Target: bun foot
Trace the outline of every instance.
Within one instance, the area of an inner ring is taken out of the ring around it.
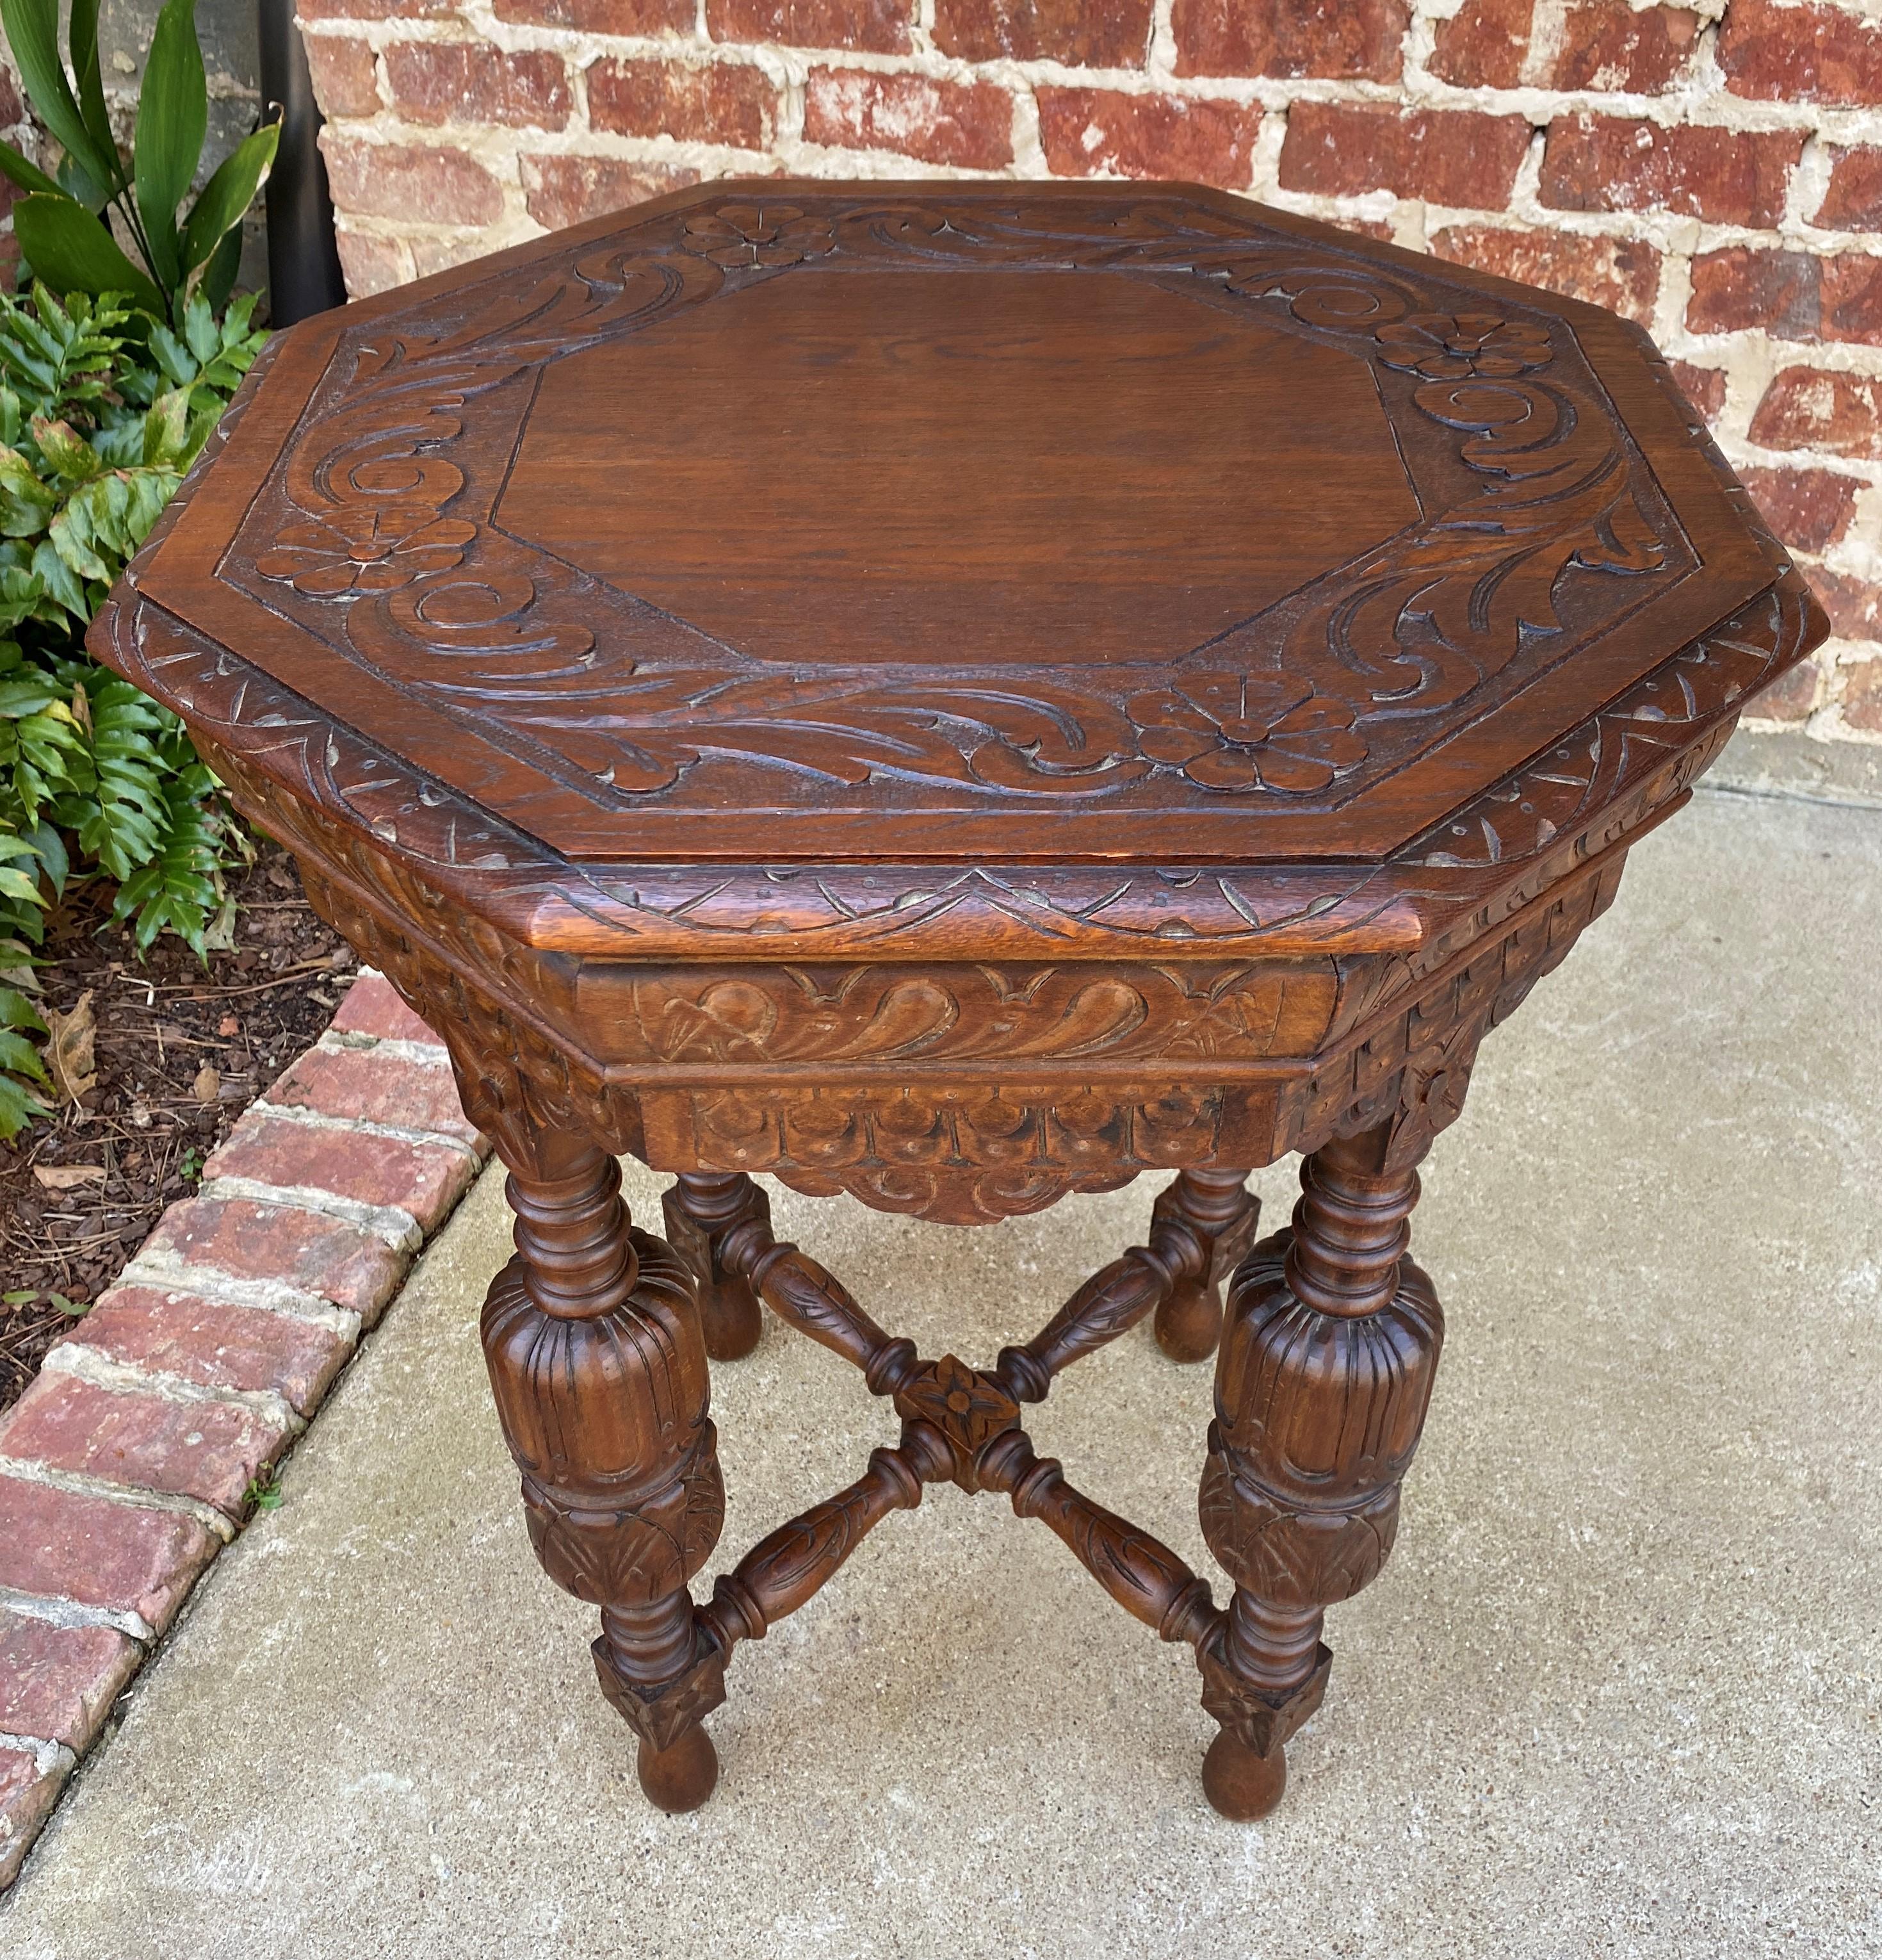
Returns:
[[[703,1338],[708,1357],[714,1361],[729,1361],[745,1357],[759,1344],[763,1319],[759,1303],[747,1284],[738,1280],[704,1284],[699,1287]]]
[[[647,1799],[663,1812],[678,1814],[695,1810],[704,1805],[715,1789],[719,1768],[714,1745],[703,1726],[695,1723],[664,1751],[653,1751],[644,1739],[638,1747],[637,1769],[639,1782]]]
[[[1162,1353],[1174,1362],[1187,1364],[1205,1360],[1216,1351],[1220,1336],[1224,1315],[1218,1287],[1181,1282],[1166,1295],[1155,1313],[1153,1325],[1156,1340]]]
[[[1203,1790],[1212,1806],[1225,1818],[1235,1822],[1253,1822],[1271,1813],[1280,1803],[1286,1785],[1285,1750],[1278,1745],[1269,1756],[1262,1757],[1225,1730],[1218,1733],[1205,1755],[1201,1774]]]

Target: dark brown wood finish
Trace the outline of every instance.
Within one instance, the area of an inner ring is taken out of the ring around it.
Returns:
[[[693,189],[309,323],[277,341],[94,632],[98,654],[178,710],[245,811],[295,850],[316,903],[450,1044],[466,1102],[510,1166],[518,1254],[491,1289],[483,1341],[539,1557],[556,1581],[601,1610],[600,1684],[639,1737],[643,1787],[668,1809],[703,1803],[717,1774],[704,1728],[734,1650],[814,1596],[874,1525],[944,1478],[1044,1521],[1126,1611],[1195,1652],[1216,1737],[1203,1783],[1226,1815],[1261,1815],[1281,1795],[1286,1742],[1325,1692],[1324,1613],[1379,1570],[1432,1386],[1443,1315],[1405,1248],[1420,1157],[1461,1109],[1479,1044],[1612,899],[1631,842],[1678,808],[1752,696],[1823,638],[1826,622],[1642,335],[1607,314],[1191,186],[768,184]],[[753,1173],[955,1223],[1008,1217],[1167,1171],[1148,1234],[987,1368],[919,1356],[805,1253],[777,1241]],[[698,1605],[689,1592],[723,1519],[707,1373],[756,1342],[762,1308],[851,1361],[903,1424],[857,1481],[754,1546]],[[1228,1601],[1157,1540],[1092,1503],[1032,1448],[1020,1418],[1064,1367],[1147,1319],[1172,1359],[1219,1358],[1200,1503]],[[630,1224],[612,1157],[628,1152],[675,1176],[661,1242]],[[1248,1170],[1303,1154],[1292,1227],[1257,1245]]]

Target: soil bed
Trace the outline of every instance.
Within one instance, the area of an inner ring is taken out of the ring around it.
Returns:
[[[167,936],[140,957],[127,931],[108,923],[111,887],[103,883],[78,894],[49,921],[40,1007],[71,1013],[88,991],[94,1023],[94,1086],[0,1147],[0,1292],[30,1297],[0,1304],[0,1409],[17,1399],[49,1344],[112,1283],[170,1203],[192,1191],[203,1163],[246,1106],[324,1030],[352,976],[354,955],[308,908],[290,857],[264,841],[256,864],[231,882],[237,902],[234,950],[211,953],[206,970],[180,941]]]

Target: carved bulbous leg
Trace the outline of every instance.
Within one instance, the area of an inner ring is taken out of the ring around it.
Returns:
[[[1199,1275],[1179,1274],[1157,1307],[1153,1323],[1155,1337],[1162,1351],[1171,1360],[1187,1363],[1205,1359],[1216,1350],[1222,1323],[1222,1286],[1248,1249],[1258,1223],[1259,1203],[1247,1189],[1245,1171],[1184,1169],[1157,1199],[1152,1217],[1177,1216],[1194,1230],[1207,1250],[1207,1268]]]
[[[662,1197],[668,1240],[691,1267],[696,1281],[707,1354],[714,1360],[737,1360],[750,1353],[758,1343],[763,1321],[760,1306],[745,1278],[725,1268],[720,1250],[733,1227],[755,1217],[769,1225],[768,1200],[749,1176],[742,1174],[682,1173]]]
[[[1216,1408],[1200,1502],[1205,1538],[1236,1588],[1218,1633],[1199,1650],[1205,1706],[1222,1726],[1204,1764],[1204,1790],[1219,1812],[1238,1819],[1264,1815],[1285,1787],[1284,1742],[1321,1703],[1332,1657],[1321,1640],[1324,1608],[1360,1591],[1380,1570],[1394,1540],[1400,1484],[1420,1436],[1443,1335],[1442,1313],[1428,1278],[1404,1254],[1419,1182],[1411,1166],[1393,1163],[1391,1132],[1383,1129],[1327,1144],[1306,1160],[1292,1228],[1258,1245],[1235,1276],[1216,1374]]]
[[[717,1761],[699,1720],[723,1699],[723,1653],[696,1624],[687,1583],[707,1557],[721,1529],[723,1499],[708,1407],[707,1363],[691,1274],[669,1246],[631,1227],[614,1161],[591,1147],[571,1144],[548,1163],[543,1149],[508,1182],[519,1253],[493,1282],[482,1315],[482,1340],[499,1418],[520,1473],[531,1538],[542,1566],[565,1590],[602,1609],[602,1632],[593,1650],[602,1691],[639,1735],[641,1787],[663,1809],[689,1809],[704,1802],[716,1782]]]

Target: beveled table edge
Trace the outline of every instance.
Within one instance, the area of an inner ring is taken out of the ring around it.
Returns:
[[[1483,930],[1682,795],[1723,746],[1748,701],[1828,637],[1829,622],[1642,330],[1596,307],[1551,296],[1564,317],[1591,332],[1591,364],[1621,335],[1638,341],[1660,383],[1658,407],[1680,425],[1680,455],[1703,467],[1744,520],[1745,548],[1763,564],[1763,584],[1551,744],[1418,834],[1375,860],[1018,857],[997,862],[783,858],[767,862],[572,860],[396,757],[192,625],[145,587],[142,570],[181,521],[282,346],[329,340],[450,278],[443,273],[294,328],[270,345],[87,635],[92,654],[181,715],[213,762],[237,763],[380,853],[389,853],[444,896],[520,944],[583,958],[781,960],[851,956],[942,959],[1110,959],[1127,950],[1167,956],[1412,952],[1451,933],[1462,915],[1478,911]],[[1337,229],[1262,205],[1264,222],[1321,239]],[[1235,210],[1252,203],[1198,186],[1148,185]],[[1515,298],[1527,288],[1449,266],[1464,284]],[[531,256],[540,240],[491,256],[492,272]],[[575,229],[570,239],[605,236],[621,223],[617,214]],[[1368,249],[1416,266],[1422,256],[1368,241]],[[775,197],[800,186],[762,179],[745,187]],[[637,218],[686,199],[684,191],[634,208]],[[266,828],[268,814],[238,787],[236,800]],[[1003,183],[959,186],[990,197],[1013,193]],[[1089,186],[1025,186],[1071,196]]]

